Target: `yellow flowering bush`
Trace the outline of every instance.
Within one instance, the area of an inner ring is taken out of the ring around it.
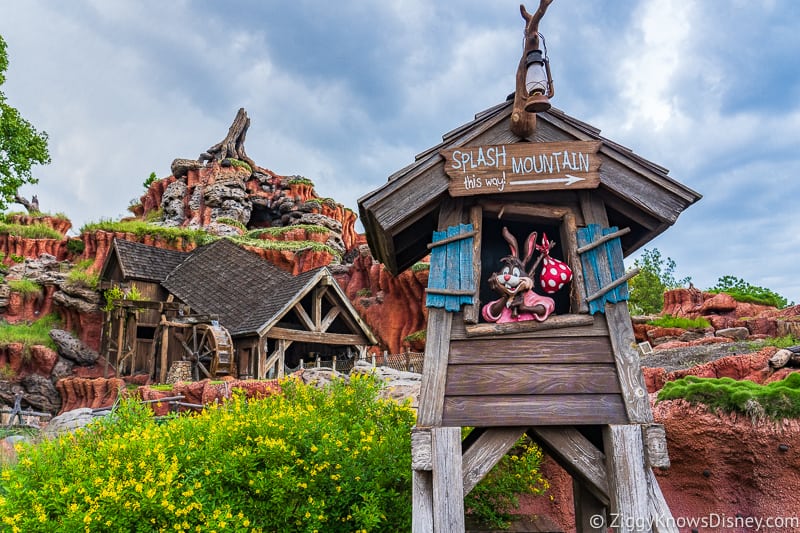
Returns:
[[[284,392],[259,401],[237,398],[195,416],[179,416],[159,423],[150,416],[147,409],[134,402],[124,402],[113,418],[67,436],[20,449],[20,461],[0,472],[0,531],[20,532],[137,531],[327,532],[378,531],[406,531],[410,529],[411,503],[410,430],[414,423],[414,412],[409,407],[376,398],[379,386],[373,379],[354,377],[349,385],[335,381],[326,392],[289,380],[282,384]]]
[[[291,379],[282,382],[283,392],[258,401],[235,395],[230,401],[206,408],[202,413],[155,420],[150,409],[134,401],[124,401],[112,415],[70,435],[19,447],[17,464],[0,466],[0,532],[277,532],[394,532],[411,530],[411,477],[410,432],[416,420],[410,406],[377,398],[380,384],[369,376],[352,376],[349,383],[334,381],[323,391]],[[490,523],[501,524],[516,505],[516,492],[540,493],[547,487],[538,470],[542,452],[530,443],[520,442],[514,454],[505,457],[465,500],[468,511]]]

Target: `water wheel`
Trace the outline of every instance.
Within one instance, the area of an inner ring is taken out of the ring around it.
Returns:
[[[192,377],[196,380],[205,378],[214,379],[223,375],[235,375],[235,365],[232,338],[225,328],[217,324],[197,324],[190,326],[180,342],[186,352],[185,358],[192,363]]]

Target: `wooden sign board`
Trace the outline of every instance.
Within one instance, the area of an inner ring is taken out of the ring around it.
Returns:
[[[566,141],[546,143],[517,143],[506,145],[498,145],[452,148],[439,151],[445,160],[445,171],[451,179],[449,190],[451,197],[544,190],[590,189],[599,187],[600,179],[599,175],[600,159],[598,152],[602,141]]]

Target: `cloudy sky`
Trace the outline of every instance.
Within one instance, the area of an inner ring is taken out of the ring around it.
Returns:
[[[246,146],[250,158],[281,175],[299,174],[314,180],[317,192],[355,209],[357,198],[381,185],[390,174],[413,161],[414,155],[439,142],[442,134],[468,121],[478,112],[504,100],[513,90],[523,28],[517,2],[509,0],[280,1],[274,0],[181,1],[145,0],[44,1],[4,2],[0,10],[0,34],[7,40],[10,65],[1,92],[34,126],[49,133],[52,164],[34,169],[40,185],[23,189],[26,196],[37,193],[44,211],[65,212],[77,228],[89,221],[122,216],[151,171],[165,178],[175,157],[193,158],[223,138],[239,106],[252,118]],[[696,286],[707,289],[726,273],[774,290],[800,303],[800,218],[800,2],[793,0],[555,0],[542,23],[556,86],[555,107],[601,129],[603,135],[670,169],[671,176],[705,196],[681,216],[676,225],[649,245],[677,261],[677,277],[691,276]]]

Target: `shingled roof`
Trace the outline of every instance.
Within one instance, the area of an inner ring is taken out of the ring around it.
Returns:
[[[241,248],[227,239],[221,239],[213,243],[196,249],[162,281],[162,286],[196,311],[203,314],[217,315],[220,323],[234,336],[259,332],[286,311],[299,294],[312,287],[327,270],[323,267],[295,276],[282,270],[255,254]]]
[[[114,238],[111,254],[116,254],[117,261],[125,279],[159,282],[163,281],[171,271],[185,260],[191,253],[164,249],[140,243]]]

